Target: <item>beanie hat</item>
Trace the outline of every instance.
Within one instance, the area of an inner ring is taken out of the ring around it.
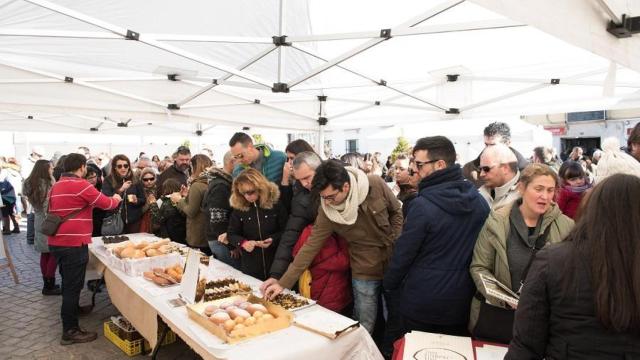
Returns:
[[[604,140],[603,145],[603,153],[598,163],[596,171],[596,183],[598,183],[610,176],[619,173],[633,175],[640,177],[640,162],[630,155],[620,150],[620,143],[618,139],[612,137]]]

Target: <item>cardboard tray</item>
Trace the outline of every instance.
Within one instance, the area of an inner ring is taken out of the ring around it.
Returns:
[[[253,295],[249,295],[249,297],[241,296],[237,296],[194,304],[187,305],[188,316],[193,320],[227,343],[232,344],[247,340],[262,335],[286,328],[292,324],[293,318],[292,313],[277,305],[269,303]],[[226,302],[232,302],[240,298],[247,299],[248,302],[262,304],[274,317],[274,319],[266,322],[256,324],[245,328],[239,331],[237,337],[230,337],[222,327],[211,322],[203,313],[204,309],[209,305],[219,305]]]

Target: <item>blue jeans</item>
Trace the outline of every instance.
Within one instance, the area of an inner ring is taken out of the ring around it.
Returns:
[[[378,308],[378,303],[382,288],[382,280],[364,280],[352,279],[352,284],[354,299],[354,313],[355,317],[366,330],[372,335],[375,325]]]
[[[32,212],[27,214],[27,233],[26,237],[28,245],[29,244],[34,244],[35,234],[35,214]]]
[[[216,240],[214,241],[208,241],[211,250],[215,258],[220,261],[235,268],[235,269],[240,270],[240,258],[236,259],[231,257],[229,248]]]

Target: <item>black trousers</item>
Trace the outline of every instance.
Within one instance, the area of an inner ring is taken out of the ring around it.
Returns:
[[[55,257],[60,267],[60,271],[62,279],[62,298],[61,315],[63,326],[63,331],[67,331],[79,326],[78,318],[80,294],[84,284],[86,268],[88,261],[88,248],[86,244],[80,247],[71,247],[49,246],[51,252]]]
[[[405,333],[401,314],[399,312],[401,304],[400,302],[401,290],[392,290],[394,291],[385,290],[383,294],[387,310],[387,316],[384,336],[381,348],[381,352],[385,358],[391,358],[393,351],[393,343],[398,339],[404,336]]]

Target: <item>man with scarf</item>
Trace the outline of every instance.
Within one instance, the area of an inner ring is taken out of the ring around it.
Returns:
[[[334,232],[346,239],[348,243],[351,269],[355,317],[372,334],[375,324],[378,302],[381,292],[383,274],[392,253],[394,243],[402,228],[403,219],[400,203],[380,176],[372,175],[368,176],[361,170],[347,166],[336,160],[327,160],[317,168],[312,184],[312,190],[320,195],[321,202],[311,236],[300,250],[280,280],[270,279],[263,283],[261,290],[268,298],[272,298],[282,291],[283,287],[290,288],[297,282],[299,277],[310,264],[323,246],[326,239]]]
[[[464,179],[460,166],[455,164],[456,152],[450,140],[442,136],[420,138],[413,147],[414,169],[421,178],[418,197],[413,200],[401,235],[396,242],[394,253],[384,277],[385,294],[392,293],[398,297],[398,310],[405,326],[405,332],[415,330],[465,336],[471,300],[476,289],[470,276],[469,269],[475,242],[489,212],[490,208],[471,182]]]

